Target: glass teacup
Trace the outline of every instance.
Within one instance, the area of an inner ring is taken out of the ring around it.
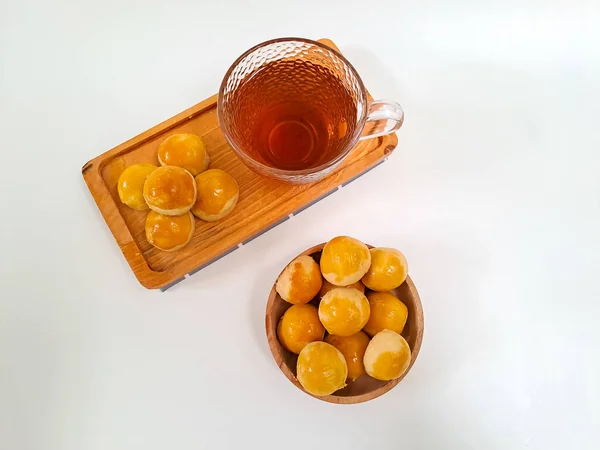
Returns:
[[[369,101],[365,87],[354,67],[338,52],[319,42],[301,38],[281,38],[262,43],[248,50],[237,59],[226,73],[220,88],[218,100],[218,112],[220,127],[233,150],[244,163],[259,174],[297,184],[313,182],[329,174],[347,157],[358,141],[391,133],[399,129],[403,121],[403,111],[398,103],[388,100]]]

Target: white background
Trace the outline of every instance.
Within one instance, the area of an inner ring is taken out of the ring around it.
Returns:
[[[600,445],[600,67],[600,9],[595,2],[449,1],[232,1],[0,0],[0,199],[0,449],[13,450],[304,449],[598,449]],[[397,149],[388,163],[165,293],[144,290],[135,280],[84,184],[79,170],[86,161],[215,93],[226,68],[247,48],[266,39],[288,35],[332,38],[360,72],[373,96],[398,99],[407,113]],[[407,378],[389,394],[366,404],[340,407],[315,400],[293,387],[272,361],[263,331],[266,296],[280,269],[301,250],[339,234],[352,235],[372,244],[398,247],[406,254],[424,305],[426,330],[421,354]]]

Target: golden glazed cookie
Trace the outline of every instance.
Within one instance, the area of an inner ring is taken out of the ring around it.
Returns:
[[[161,214],[174,216],[183,214],[189,211],[193,206],[196,200],[197,192],[196,184],[193,176],[183,168],[174,166],[162,166],[153,171],[147,178],[144,184],[143,191],[144,198],[150,209]]]
[[[230,213],[234,208],[237,203],[239,196],[239,188],[237,183],[234,178],[222,170],[218,169],[211,169],[201,173],[195,177],[195,181],[197,189],[197,199],[191,211],[197,217],[205,221],[212,222],[221,219]]]
[[[310,342],[323,340],[325,329],[319,320],[317,307],[309,304],[293,305],[285,311],[277,326],[277,335],[280,342],[285,348],[293,353],[299,354],[302,349]]]
[[[288,264],[277,280],[276,285],[276,290],[283,300],[292,304],[303,304],[307,303],[317,296],[322,284],[322,279],[318,264],[314,260],[313,258],[307,255],[301,255]]]
[[[362,279],[363,284],[371,290],[378,291],[389,291],[396,288],[402,284],[406,279],[408,271],[408,265],[405,256],[398,250],[391,248],[375,248],[370,249],[371,257],[371,266]]]
[[[328,335],[325,340],[325,341],[338,349],[343,355],[346,361],[348,368],[348,378],[353,381],[366,372],[365,371],[363,360],[365,352],[370,340],[364,332],[360,331],[350,336],[340,336]]]
[[[191,213],[187,212],[179,216],[168,216],[160,214],[152,210],[147,217],[145,225],[145,231],[148,242],[157,248],[164,251],[176,251],[181,249],[187,245],[192,238],[195,228],[195,221]]]
[[[364,327],[368,320],[370,315],[370,305],[365,295],[358,290],[353,288],[337,288],[328,292],[321,300],[319,304],[319,318],[329,334],[341,336],[349,336],[358,332]]]
[[[411,359],[411,350],[406,340],[399,334],[391,330],[385,329],[376,334],[368,344],[363,360],[366,372],[372,377],[376,379],[386,381],[398,378],[408,369]]]
[[[366,295],[370,305],[370,316],[368,321],[363,330],[372,337],[384,329],[388,329],[394,331],[399,334],[403,332],[408,316],[408,310],[407,306],[391,293],[387,292],[370,292]]]
[[[124,170],[119,177],[117,186],[119,197],[122,203],[136,210],[143,211],[148,210],[149,208],[143,196],[143,187],[147,177],[152,172],[158,167],[152,164],[133,164]]]
[[[333,346],[327,343],[320,341],[316,341],[308,344],[303,348],[298,357],[297,364],[297,379],[306,391],[316,396],[322,396],[329,395],[345,386],[348,371],[346,361],[342,353]]]
[[[160,144],[157,154],[159,162],[163,166],[171,165],[181,167],[185,169],[195,176],[204,171],[208,168],[210,161],[204,142],[199,136],[189,133],[180,133],[169,136]]]
[[[336,286],[347,286],[359,281],[365,274],[368,270],[371,264],[371,254],[367,246],[358,240],[347,236],[341,236],[331,239],[324,247],[321,256],[320,263],[321,271],[325,279]]]

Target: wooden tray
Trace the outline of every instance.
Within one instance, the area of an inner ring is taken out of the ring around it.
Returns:
[[[224,256],[315,203],[379,164],[393,151],[397,144],[396,134],[361,141],[337,170],[326,178],[308,185],[291,185],[257,175],[245,166],[233,153],[218,125],[216,94],[181,113],[86,163],[82,169],[84,179],[107,224],[139,282],[145,287],[166,289]],[[120,202],[117,191],[117,181],[123,170],[133,163],[152,163],[158,165],[157,148],[168,135],[189,132],[201,136],[205,142],[211,159],[210,167],[223,169],[236,179],[240,188],[239,202],[233,212],[222,220],[212,223],[197,220],[194,236],[188,246],[177,252],[170,253],[158,250],[148,243],[145,236],[144,225],[147,213],[133,210]],[[319,40],[334,49],[340,51],[329,39]]]

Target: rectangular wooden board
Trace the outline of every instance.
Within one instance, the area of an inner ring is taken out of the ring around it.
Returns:
[[[396,134],[360,141],[339,168],[326,178],[308,185],[292,185],[260,176],[247,168],[231,149],[219,127],[217,115],[217,94],[86,163],[82,169],[84,179],[100,211],[135,275],[143,286],[150,289],[160,288],[164,290],[222,257],[338,189],[382,162],[397,146]],[[134,163],[152,163],[158,166],[157,147],[169,135],[183,132],[195,133],[203,138],[211,159],[210,167],[222,169],[232,175],[239,184],[240,194],[237,206],[230,215],[217,222],[209,223],[196,219],[196,229],[191,242],[182,250],[175,252],[160,251],[148,243],[145,236],[144,225],[147,213],[133,210],[120,202],[117,190],[117,181],[123,170]],[[323,43],[338,50],[331,40],[321,39]]]

